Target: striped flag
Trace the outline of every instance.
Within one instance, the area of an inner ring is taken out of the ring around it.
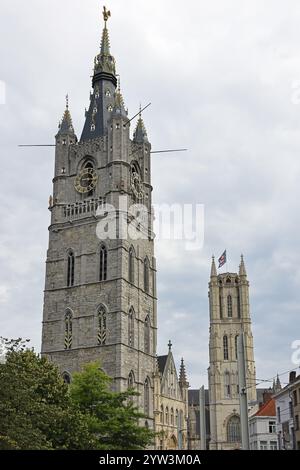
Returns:
[[[227,257],[226,250],[225,250],[218,260],[219,265],[218,268],[220,268],[226,263],[227,259]]]

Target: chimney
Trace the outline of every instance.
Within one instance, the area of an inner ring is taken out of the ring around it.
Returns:
[[[295,381],[296,377],[296,371],[291,371],[289,375],[289,383],[291,383]]]

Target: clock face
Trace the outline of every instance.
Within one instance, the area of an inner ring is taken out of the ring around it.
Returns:
[[[75,179],[75,185],[74,183],[75,188],[78,192],[83,194],[92,191],[96,186],[98,178],[96,173],[94,169],[92,168],[84,168]]]

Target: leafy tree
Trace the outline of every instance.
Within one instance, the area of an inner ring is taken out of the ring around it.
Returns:
[[[0,364],[0,449],[32,449],[36,450],[49,449],[77,449],[92,448],[86,418],[71,402],[67,387],[63,382],[55,365],[51,364],[46,358],[42,358],[36,355],[33,350],[26,349],[26,342],[20,340],[4,340],[7,348],[6,361]]]
[[[75,373],[73,379],[70,389],[70,393],[71,399],[88,418],[88,424],[89,430],[93,437],[95,449],[118,450],[144,449],[152,444],[154,437],[154,432],[146,427],[141,426],[142,419],[145,422],[145,417],[133,403],[133,397],[139,395],[132,389],[119,393],[110,391],[111,380],[101,369],[99,363],[91,363],[86,365],[81,373]]]
[[[150,445],[154,436],[153,431],[139,425],[146,419],[133,404],[133,397],[139,394],[131,390],[120,393],[111,392],[111,380],[100,368],[99,364],[93,363],[85,366],[83,371],[74,375],[74,379],[70,387],[64,384],[57,367],[46,358],[36,355],[33,350],[28,349],[27,341],[2,339],[6,347],[5,362],[2,353],[0,364],[0,449],[36,450],[59,449],[90,449],[121,450],[142,449]]]

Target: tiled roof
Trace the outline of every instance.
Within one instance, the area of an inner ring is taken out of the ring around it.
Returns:
[[[270,400],[263,405],[255,415],[256,416],[276,416],[275,401],[274,397],[273,399],[272,397]]]

